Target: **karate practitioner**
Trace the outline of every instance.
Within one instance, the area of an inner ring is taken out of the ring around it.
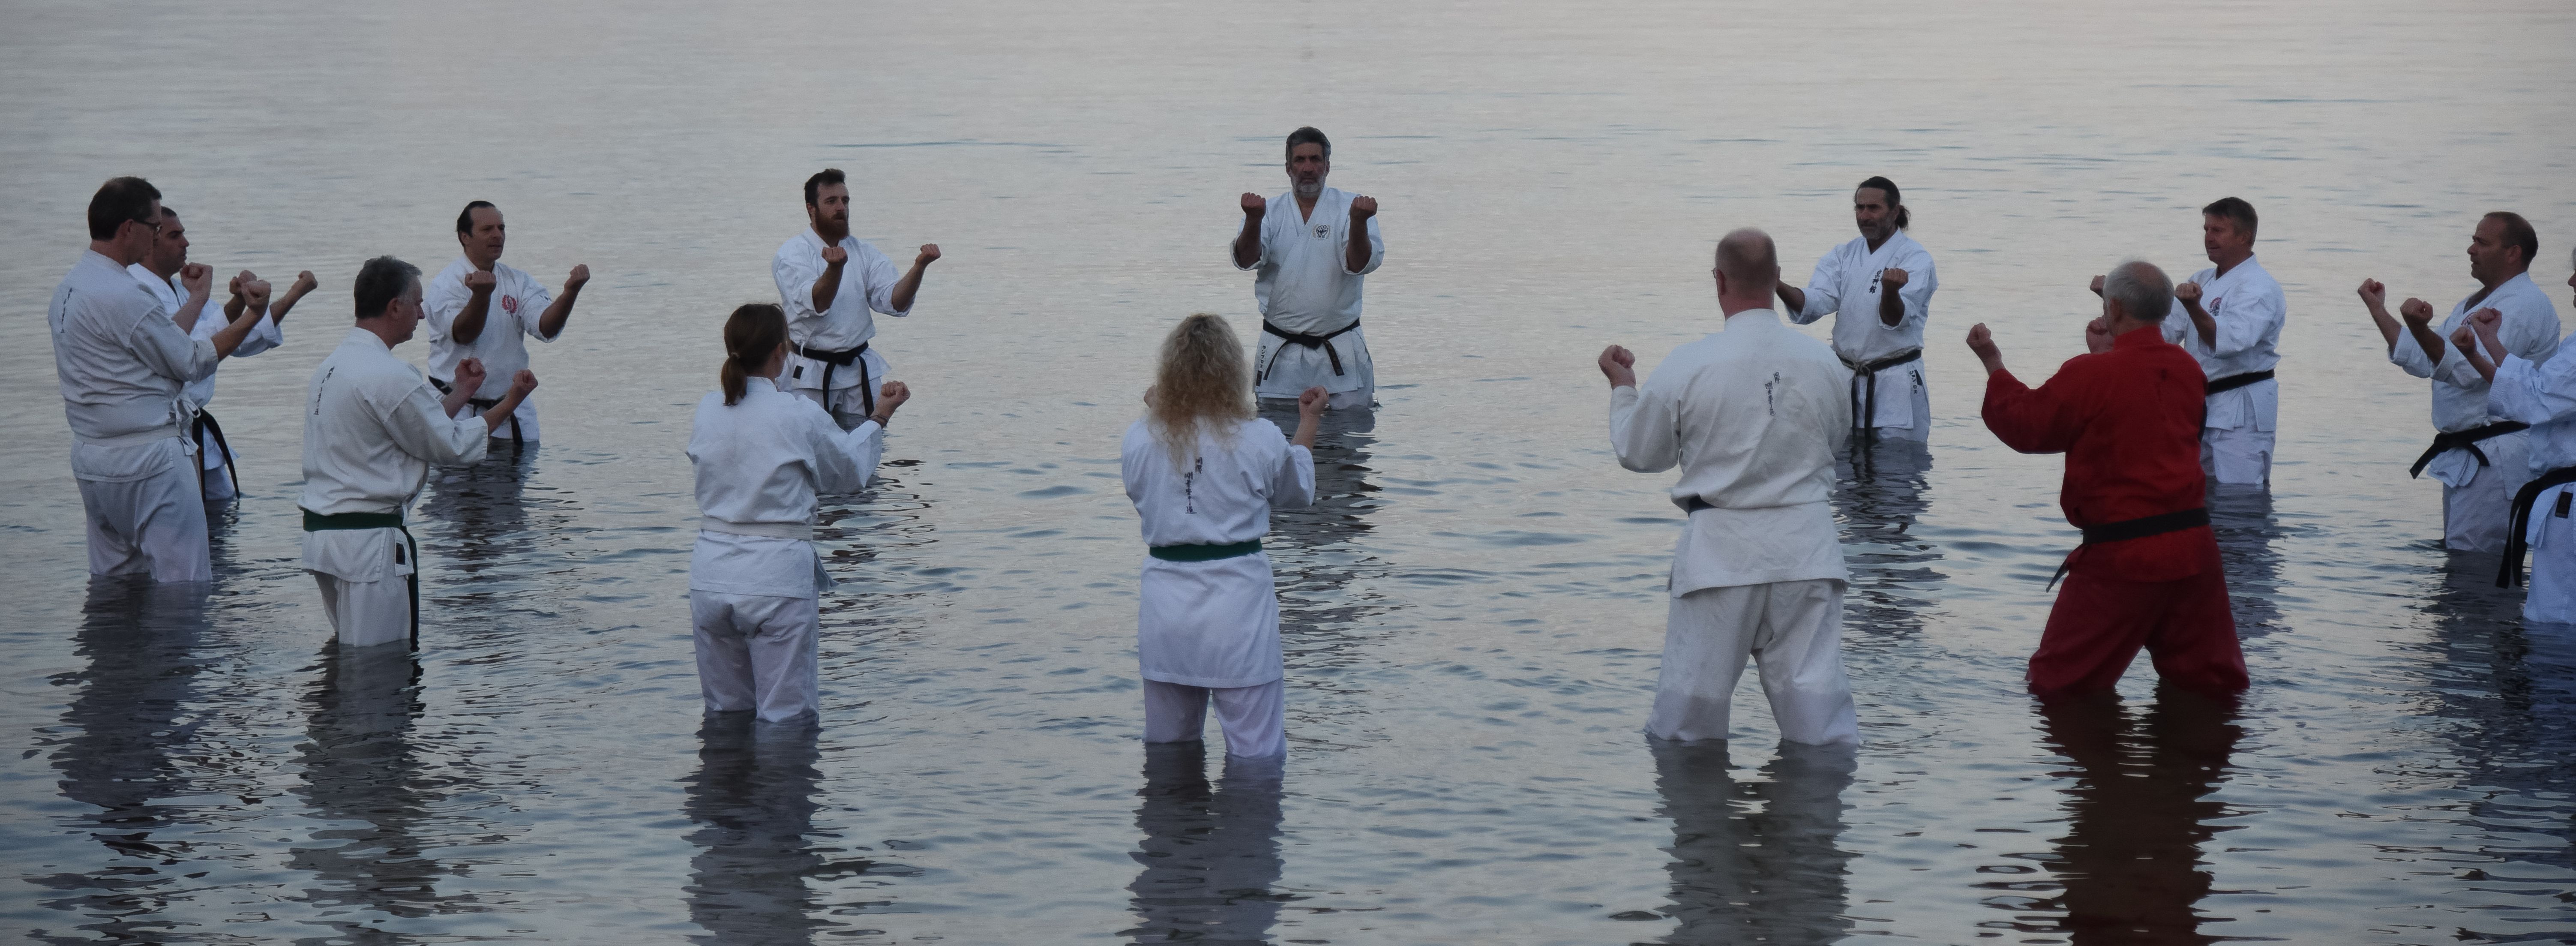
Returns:
[[[490,202],[475,200],[466,205],[456,221],[456,237],[463,252],[434,278],[425,295],[430,340],[429,377],[442,394],[454,388],[456,366],[467,357],[479,360],[486,370],[481,390],[469,390],[468,407],[477,415],[496,408],[512,386],[517,372],[530,365],[524,338],[550,343],[559,337],[590,274],[586,265],[574,265],[558,298],[527,273],[499,262],[507,234],[502,213]],[[522,397],[505,430],[497,425],[492,431],[522,445],[539,439],[538,415],[532,400]]]
[[[305,416],[302,567],[314,575],[328,616],[343,648],[418,640],[418,550],[405,525],[406,513],[425,483],[430,466],[473,463],[485,456],[489,438],[538,384],[534,373],[521,368],[499,400],[480,416],[463,413],[473,392],[485,389],[481,361],[467,357],[452,364],[453,387],[442,396],[420,370],[390,350],[411,338],[425,315],[419,269],[389,255],[368,260],[354,279],[356,323],[311,375]]]
[[[1677,348],[1640,388],[1630,351],[1613,344],[1597,360],[1611,387],[1610,440],[1623,468],[1648,473],[1683,467],[1669,495],[1687,514],[1670,577],[1670,606],[1657,698],[1646,728],[1650,736],[1673,740],[1728,739],[1731,698],[1748,657],[1758,660],[1762,684],[1785,741],[1811,745],[1857,744],[1856,715],[1839,648],[1847,570],[1831,506],[1835,456],[1851,436],[1850,373],[1824,345],[1788,327],[1770,306],[1779,275],[1775,245],[1762,230],[1736,229],[1718,243],[1714,275],[1725,330]]]
[[[2253,256],[2258,220],[2254,207],[2240,198],[2226,197],[2204,207],[2203,250],[2214,267],[2197,271],[2191,280],[2174,286],[2175,310],[2161,323],[2164,337],[2192,354],[2206,374],[2207,411],[2202,440],[2203,472],[2222,485],[2268,485],[2277,422],[2278,388],[2274,375],[2279,337],[2286,320],[2286,302],[2281,288]]]
[[[774,723],[809,719],[819,711],[819,594],[833,586],[811,542],[820,495],[864,490],[882,457],[884,428],[910,393],[902,382],[883,382],[872,415],[846,431],[817,404],[780,386],[791,357],[788,318],[778,306],[756,303],[737,307],[723,328],[727,357],[720,371],[721,390],[704,395],[697,407],[687,453],[693,465],[701,520],[691,562],[690,597],[697,665],[707,713],[755,711],[758,720]]]
[[[1122,445],[1122,475],[1127,494],[1138,512],[1148,552],[1140,571],[1138,641],[1147,743],[1200,742],[1207,708],[1213,702],[1230,758],[1262,759],[1284,757],[1284,667],[1279,632],[1280,614],[1270,558],[1262,548],[1274,508],[1307,507],[1316,494],[1312,449],[1329,395],[1318,385],[1299,396],[1299,423],[1293,439],[1256,415],[1249,369],[1239,339],[1222,317],[1201,313],[1184,318],[1162,342],[1155,384],[1146,394],[1147,415],[1127,428]]]
[[[1328,391],[1331,410],[1373,407],[1374,367],[1360,326],[1364,278],[1382,264],[1384,253],[1376,199],[1326,187],[1331,151],[1330,141],[1316,128],[1302,126],[1286,138],[1286,170],[1292,190],[1267,200],[1249,191],[1239,197],[1244,218],[1231,245],[1231,259],[1238,270],[1257,270],[1254,293],[1263,328],[1253,367],[1256,398],[1298,401],[1306,389],[1320,385]]]
[[[2410,471],[2410,476],[2429,472],[2442,483],[2446,548],[2454,551],[2496,553],[2505,547],[2509,503],[2528,477],[2526,424],[2489,413],[2488,384],[2454,345],[2444,342],[2478,308],[2494,308],[2501,314],[2500,338],[2511,355],[2536,364],[2546,363],[2558,347],[2560,327],[2548,297],[2526,275],[2537,245],[2535,230],[2519,215],[2502,211],[2486,214],[2476,229],[2468,249],[2471,274],[2482,287],[2459,302],[2436,329],[2429,303],[2411,297],[2399,306],[2404,325],[2386,312],[2386,286],[2374,279],[2365,279],[2357,290],[2387,344],[2391,361],[2412,375],[2432,380],[2432,419],[2438,435]]]
[[[845,430],[854,430],[876,414],[879,384],[891,367],[870,345],[876,332],[872,312],[900,318],[908,316],[928,266],[942,256],[936,244],[922,244],[910,269],[898,278],[892,261],[870,244],[853,237],[849,223],[850,196],[843,171],[828,168],[808,178],[803,187],[810,227],[782,244],[773,260],[773,277],[790,324],[791,355],[780,386],[821,403]]]
[[[1929,302],[1939,282],[1929,252],[1904,232],[1911,220],[1895,183],[1875,175],[1858,185],[1852,202],[1859,236],[1821,257],[1805,290],[1781,282],[1775,289],[1792,322],[1804,325],[1835,313],[1832,350],[1850,370],[1849,386],[1854,425],[1868,436],[1928,442],[1930,424],[1928,392],[1921,359]]]
[[[2143,645],[2164,683],[2222,698],[2248,686],[2219,555],[2204,501],[2205,475],[2199,465],[2204,374],[2189,353],[2165,340],[2159,326],[2173,308],[2173,286],[2157,267],[2133,259],[2110,271],[2102,288],[2102,316],[2085,327],[2089,353],[2069,360],[2040,389],[2029,389],[2008,371],[1984,324],[1974,326],[1966,339],[1989,373],[1983,421],[2006,445],[2019,452],[2067,454],[2060,507],[2085,538],[2060,569],[2065,578],[2028,671],[2028,689],[2045,701],[2110,691]]]
[[[157,189],[139,177],[111,178],[95,194],[86,211],[91,243],[52,295],[47,319],[67,421],[76,440],[69,459],[82,496],[90,570],[93,575],[149,574],[155,582],[203,582],[212,580],[208,526],[193,446],[187,437],[189,414],[183,386],[210,377],[221,359],[236,350],[256,324],[247,311],[205,339],[194,338],[128,267],[149,258],[163,224]],[[201,313],[211,290],[211,268],[195,263],[179,271],[193,311]]]
[[[288,311],[317,285],[311,272],[303,272],[282,299],[271,308],[270,285],[247,270],[231,279],[223,318],[201,318],[206,301],[193,299],[179,280],[192,242],[174,209],[162,207],[164,225],[148,258],[127,268],[173,313],[173,320],[193,338],[208,340],[248,308],[257,318],[253,328],[231,355],[247,358],[283,344],[281,324]],[[239,455],[231,449],[220,425],[206,409],[214,394],[213,376],[189,383],[182,392],[191,412],[191,438],[199,457],[203,499],[211,502],[234,499],[238,492],[233,470]]]
[[[2565,357],[2565,345],[2546,362],[2536,363],[2511,354],[2501,337],[2504,320],[2500,311],[2488,307],[2472,314],[2467,325],[2453,334],[2454,343],[2490,385],[2488,411],[2495,416],[2528,425],[2530,481],[2517,491],[2512,503],[2506,552],[2497,584],[2505,588],[2520,580],[2521,561],[2526,548],[2532,555],[2532,572],[2523,615],[2528,622],[2576,623],[2576,515],[2570,512],[2576,501],[2576,420],[2576,357]],[[2567,283],[2576,290],[2576,274]]]

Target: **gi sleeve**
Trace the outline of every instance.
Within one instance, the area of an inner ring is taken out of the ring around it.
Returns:
[[[2285,322],[2286,306],[2283,294],[2277,288],[2248,299],[2241,298],[2226,305],[2226,312],[2212,314],[2215,325],[2215,343],[2205,347],[2214,358],[2228,358],[2243,354],[2269,339],[2276,338]],[[2198,336],[2196,329],[2190,334]]]
[[[394,444],[405,453],[434,465],[463,465],[482,460],[488,448],[489,426],[481,417],[466,415],[448,417],[438,393],[423,380],[390,404],[379,406],[371,395],[367,403],[379,411],[379,421]]]
[[[459,280],[450,279],[444,272],[430,282],[424,294],[422,306],[425,320],[442,336],[451,336],[453,323],[471,297]]]
[[[1273,508],[1299,508],[1310,506],[1316,498],[1316,476],[1312,454],[1308,448],[1285,441],[1285,434],[1274,425],[1264,424],[1282,438],[1285,449],[1281,451],[1279,464],[1272,474],[1270,486],[1270,503]]]
[[[1365,221],[1365,236],[1370,246],[1370,254],[1366,265],[1355,272],[1347,268],[1347,242],[1350,236],[1346,225],[1343,241],[1337,244],[1336,251],[1340,256],[1340,262],[1346,274],[1363,276],[1374,272],[1383,263],[1384,251],[1382,236],[1377,217],[1373,215]],[[1267,241],[1265,232],[1265,259]]]
[[[908,317],[909,309],[897,310],[893,307],[891,293],[900,276],[892,260],[872,246],[863,246],[866,251],[864,275],[866,282],[866,296],[871,310],[893,317]]]
[[[235,358],[254,356],[282,345],[282,328],[272,316],[263,314],[258,322],[245,336],[232,353]]]
[[[1799,311],[1789,314],[1790,320],[1797,324],[1810,324],[1839,310],[1841,303],[1837,292],[1842,284],[1843,252],[1838,248],[1819,259],[1804,290],[1806,303]]]
[[[2498,367],[2488,395],[2488,412],[2496,417],[2535,426],[2576,417],[2576,359],[2551,357],[2547,362],[2535,362],[2510,353]]]
[[[823,313],[815,309],[812,302],[813,288],[825,269],[819,258],[807,260],[802,253],[791,252],[799,248],[796,241],[791,241],[787,246],[783,246],[773,261],[773,277],[780,294],[782,306],[792,327],[800,322],[822,318]]]
[[[553,300],[550,290],[532,276],[527,279],[519,315],[522,328],[527,336],[544,343],[551,343],[558,336],[549,336],[542,333],[543,314],[549,309]]]
[[[134,321],[122,343],[156,375],[178,379],[182,383],[198,381],[213,374],[219,362],[212,341],[195,338],[179,329],[156,304],[149,313]]]
[[[1233,247],[1241,232],[1241,220],[1237,221],[1228,235],[1225,249],[1227,262],[1239,271],[1253,271],[1271,266],[1273,262],[1272,249],[1272,222],[1266,214],[1263,221],[1256,232],[1257,248],[1256,260],[1252,266],[1236,265]]]
[[[2558,347],[2560,335],[2560,323],[2553,305],[2535,293],[2534,297],[2508,308],[2500,308],[2503,318],[2499,331],[2499,339],[2505,346],[2508,354],[2536,362],[2551,361]],[[2450,359],[2465,363],[2466,359],[2453,347],[2445,346]],[[2477,377],[2473,368],[2468,368],[2473,380]]]
[[[2070,449],[2082,428],[2082,415],[2069,396],[2072,384],[2061,384],[2074,370],[2078,359],[2072,360],[2038,390],[2029,389],[2006,369],[1990,373],[1982,410],[1983,421],[2008,447],[2025,454],[2059,453]]]
[[[825,495],[851,493],[865,489],[873,478],[883,454],[883,428],[873,420],[864,421],[847,432],[842,431],[829,413],[812,401],[799,397],[808,408],[797,412],[807,423],[811,432],[816,492]]]
[[[1650,473],[1672,469],[1679,461],[1679,436],[1673,399],[1658,392],[1653,394],[1641,393],[1637,387],[1622,386],[1613,389],[1610,408],[1610,438],[1614,452],[1623,467],[1633,472]]]

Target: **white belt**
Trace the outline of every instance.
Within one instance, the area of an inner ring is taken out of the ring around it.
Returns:
[[[700,524],[701,531],[735,535],[809,541],[813,538],[814,526],[806,523],[736,523],[702,517]]]
[[[186,433],[182,427],[174,426],[159,428],[102,438],[83,437],[75,435],[76,441],[83,445],[97,447],[119,447],[156,442],[163,439],[184,438]]]

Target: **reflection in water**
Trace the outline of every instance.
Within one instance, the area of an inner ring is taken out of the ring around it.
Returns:
[[[815,898],[807,879],[822,876],[828,864],[822,851],[809,844],[817,803],[818,728],[808,724],[759,724],[747,713],[710,714],[701,730],[700,770],[686,780],[684,811],[695,827],[687,839],[698,848],[687,893],[691,919],[707,933],[695,941],[728,944],[799,944],[812,942],[815,931],[829,924],[814,917]],[[865,872],[870,865],[861,861],[853,872]]]
[[[308,696],[307,740],[297,748],[304,786],[295,791],[326,826],[312,831],[309,844],[292,847],[288,866],[314,874],[320,885],[307,890],[305,901],[319,907],[359,906],[403,919],[477,910],[464,898],[443,896],[434,889],[438,880],[461,872],[423,852],[454,843],[437,837],[431,822],[454,777],[434,775],[412,739],[413,724],[421,712],[419,663],[407,648],[380,647],[343,649],[333,642],[322,649],[323,674]],[[318,920],[345,937],[380,937],[386,931],[365,924],[382,918]]]
[[[153,583],[123,578],[91,578],[76,647],[87,669],[53,679],[56,684],[81,686],[63,714],[63,725],[78,732],[62,740],[53,757],[62,797],[96,808],[61,819],[69,830],[85,831],[111,854],[107,866],[91,873],[28,877],[31,882],[62,894],[45,905],[94,922],[80,929],[113,941],[152,942],[167,936],[179,921],[159,914],[188,882],[181,879],[188,847],[154,835],[191,821],[184,806],[154,802],[193,794],[175,757],[195,742],[196,719],[182,721],[200,666],[194,651],[206,625],[207,585]]]
[[[918,628],[923,622],[922,613],[912,605],[961,590],[948,576],[956,569],[928,560],[936,530],[927,517],[930,505],[919,491],[898,477],[917,461],[897,459],[884,462],[868,489],[858,493],[820,496],[815,544],[837,586],[822,595],[823,653],[826,661],[880,639],[884,635]]]
[[[2524,938],[2539,931],[2512,927],[2549,920],[2559,936],[2566,935],[2564,872],[2576,870],[2576,828],[2561,801],[2576,790],[2576,681],[2576,626],[2520,621],[2521,592],[2494,588],[2495,555],[2448,555],[2441,585],[2421,607],[2435,619],[2435,635],[2425,646],[2434,652],[2421,662],[2429,678],[2421,688],[2427,715],[2448,722],[2443,731],[2457,749],[2456,768],[2443,771],[2467,790],[2467,821],[2477,827],[2462,833],[2490,858],[2481,869],[2499,874],[2493,883],[2480,876],[2473,883],[2487,895],[2548,916],[2500,910],[2490,914],[2497,929],[2477,931],[2498,939]],[[2547,864],[2551,871],[2515,870],[2512,862]],[[2506,882],[2505,873],[2544,877]],[[2463,855],[2463,866],[2480,866],[2480,859]]]
[[[1280,844],[1282,761],[1228,758],[1222,778],[1213,792],[1206,777],[1204,743],[1148,743],[1136,827],[1144,836],[1131,856],[1143,867],[1129,887],[1138,926],[1119,933],[1137,943],[1266,943],[1283,902],[1297,898],[1274,889],[1283,871]]]
[[[2047,744],[2076,765],[2067,795],[2068,833],[2057,841],[2055,870],[2062,889],[2058,901],[2027,904],[2035,909],[2062,911],[2058,926],[2078,944],[2174,944],[2215,942],[2219,937],[2202,931],[2197,905],[2212,889],[2203,846],[2223,828],[2213,821],[2236,814],[2210,796],[2225,777],[2242,732],[2232,701],[2218,701],[2169,687],[2159,688],[2154,705],[2135,716],[2115,698],[2060,701],[2041,706]],[[2044,889],[2044,885],[2000,885],[2026,889]]]
[[[1783,742],[1778,757],[1761,768],[1765,781],[1739,784],[1733,778],[1725,741],[1682,743],[1649,738],[1664,816],[1674,820],[1674,843],[1669,849],[1672,904],[1662,912],[1680,922],[1664,941],[1677,944],[1830,943],[1842,939],[1853,926],[1847,915],[1847,863],[1857,855],[1838,846],[1845,827],[1841,795],[1853,781],[1857,757],[1849,747],[1816,747]]]
[[[415,521],[441,521],[453,524],[435,546],[428,535],[418,535],[433,558],[443,553],[466,578],[492,569],[499,560],[530,551],[535,539],[530,527],[530,515],[523,500],[527,482],[534,473],[539,450],[534,444],[515,452],[504,442],[496,442],[483,460],[465,466],[432,466],[425,495],[416,512]],[[432,580],[431,573],[424,572],[424,580]]]
[[[1273,563],[1280,597],[1282,646],[1289,687],[1287,736],[1292,743],[1315,744],[1311,729],[1301,733],[1301,724],[1340,717],[1370,699],[1364,690],[1332,672],[1364,665],[1357,651],[1373,618],[1404,606],[1377,590],[1388,564],[1372,550],[1370,514],[1382,506],[1381,486],[1368,480],[1374,424],[1373,410],[1327,411],[1312,451],[1316,473],[1316,500],[1310,508],[1274,510],[1272,531],[1264,543]],[[1265,410],[1262,415],[1293,435],[1298,420],[1293,407]]]
[[[1930,506],[1924,494],[1933,456],[1927,443],[1898,438],[1864,442],[1857,439],[1838,462],[1833,505],[1842,523],[1842,538],[1851,575],[1845,598],[1845,627],[1866,638],[1912,637],[1935,607],[1934,591],[1948,577],[1931,566],[1942,557],[1939,545],[1910,533]]]
[[[2281,555],[2272,548],[2273,542],[2286,534],[2273,515],[2273,498],[2267,487],[2212,484],[2205,500],[2219,547],[2239,639],[2264,636],[2286,627],[2277,601]]]

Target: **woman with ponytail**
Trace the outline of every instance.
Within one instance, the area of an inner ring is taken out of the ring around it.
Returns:
[[[1145,740],[1150,743],[1200,742],[1207,706],[1213,701],[1230,757],[1260,759],[1284,756],[1284,670],[1279,633],[1279,611],[1270,560],[1261,548],[1271,509],[1304,507],[1314,500],[1315,478],[1311,449],[1328,396],[1320,385],[1299,396],[1300,421],[1293,439],[1255,415],[1251,374],[1242,343],[1223,318],[1205,313],[1188,316],[1163,340],[1155,385],[1145,393],[1146,415],[1127,430],[1122,447],[1122,475],[1149,548],[1140,576],[1139,652],[1145,704]]]
[[[699,403],[687,452],[696,474],[696,496],[703,515],[691,562],[690,595],[697,663],[707,712],[755,711],[762,722],[783,722],[812,717],[818,706],[819,593],[832,585],[811,543],[818,496],[865,489],[882,456],[884,427],[910,394],[903,382],[884,383],[871,416],[846,433],[816,402],[776,387],[789,351],[786,317],[778,305],[755,303],[736,308],[724,327],[726,358],[720,372],[721,390],[707,394]]]

